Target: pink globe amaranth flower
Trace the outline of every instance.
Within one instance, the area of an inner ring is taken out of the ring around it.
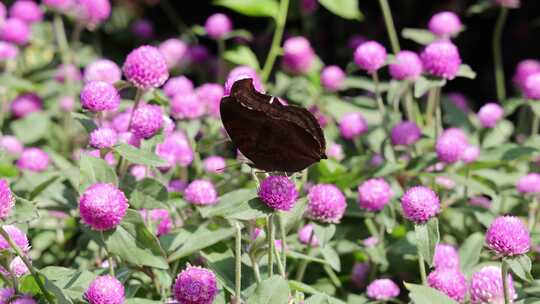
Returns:
[[[163,133],[167,136],[171,135],[175,130],[176,126],[175,122],[167,115],[165,113],[163,116]]]
[[[149,20],[144,19],[141,19],[137,20],[132,24],[131,29],[134,35],[139,38],[146,39],[152,39],[154,36],[155,31],[154,26],[154,24]]]
[[[401,145],[406,146],[411,145],[415,143],[420,139],[421,135],[421,131],[419,127],[413,122],[408,121],[404,121],[397,124],[392,128],[391,133],[391,141],[393,145]]]
[[[130,174],[134,177],[136,181],[140,181],[145,178],[154,175],[148,169],[146,166],[142,165],[135,165],[130,168]]]
[[[91,132],[89,138],[89,143],[91,147],[98,149],[110,148],[116,144],[118,140],[118,136],[115,130],[111,128],[105,127],[100,128],[96,129]]]
[[[120,96],[117,90],[114,86],[109,83],[102,81],[93,81],[86,84],[83,88],[80,94],[80,99],[82,107],[87,110],[93,112],[109,111],[113,111],[117,110],[120,104]]]
[[[12,225],[3,225],[2,227],[18,247],[26,254],[30,249],[29,241],[26,234],[18,228]],[[7,241],[0,235],[0,250],[7,250],[11,248]]]
[[[359,207],[373,212],[380,211],[389,203],[394,193],[393,192],[390,186],[384,179],[380,178],[374,178],[364,181],[358,188],[358,199]]]
[[[206,106],[207,112],[210,115],[214,117],[220,117],[220,101],[224,94],[223,86],[213,83],[206,83],[196,89],[196,94],[200,102]]]
[[[215,274],[210,270],[200,267],[188,265],[176,278],[173,289],[176,300],[184,304],[212,304],[218,292],[217,280]]]
[[[528,98],[534,100],[540,100],[540,72],[535,73],[526,78],[524,89],[524,95]]]
[[[527,253],[530,249],[531,241],[529,231],[522,221],[518,217],[512,216],[498,216],[491,224],[486,233],[486,245],[498,255],[503,256],[513,256]]]
[[[540,191],[540,174],[536,173],[530,173],[520,178],[517,184],[517,190],[521,193],[525,194],[532,193],[539,193]]]
[[[112,85],[121,80],[122,76],[122,72],[116,63],[110,60],[106,59],[100,59],[91,63],[85,68],[84,73],[84,81],[87,82],[98,81],[102,81],[108,83]]]
[[[175,180],[171,180],[167,186],[167,190],[170,192],[178,192],[182,193],[188,185],[186,181],[177,179]]]
[[[4,179],[0,179],[0,218],[1,220],[5,220],[9,215],[12,209],[15,204],[15,198],[9,186],[8,180]]]
[[[298,74],[302,74],[306,73],[310,71],[315,61],[316,57],[315,53],[311,46],[309,41],[305,37],[298,36],[286,39],[283,46],[283,64],[286,69],[293,73]]]
[[[38,148],[26,148],[21,154],[16,164],[19,169],[23,169],[36,172],[41,172],[46,171],[48,167],[50,162],[48,154],[42,150]]]
[[[356,287],[361,289],[365,287],[366,281],[369,275],[370,270],[371,268],[369,263],[367,262],[363,262],[361,263],[356,263],[354,264],[352,269],[351,280],[352,282]]]
[[[218,199],[216,190],[214,186],[211,182],[204,180],[199,179],[191,182],[187,187],[184,192],[184,198],[190,203],[197,205],[212,205],[217,203]]]
[[[4,3],[0,2],[0,24],[2,24],[6,18],[7,14],[7,9]]]
[[[502,107],[495,103],[488,103],[481,107],[477,115],[481,125],[486,128],[494,128],[497,123],[504,115],[504,111]]]
[[[330,91],[338,91],[343,87],[346,76],[345,72],[338,66],[334,65],[331,65],[324,68],[321,73],[321,82],[324,88]]]
[[[9,266],[10,271],[7,270],[2,266],[0,266],[0,273],[7,277],[11,276],[10,270],[17,278],[21,277],[24,275],[29,273],[29,270],[20,257],[16,256],[18,257],[13,258],[10,263]],[[0,300],[0,304],[5,303]]]
[[[309,14],[314,13],[317,9],[319,5],[317,0],[301,0],[300,2],[302,11],[305,13]]]
[[[37,94],[33,93],[23,93],[15,98],[11,103],[11,111],[13,116],[17,118],[22,118],[32,113],[42,111],[42,100]]]
[[[0,137],[0,150],[4,150],[8,153],[12,155],[16,156],[22,153],[24,148],[23,144],[14,136],[9,135],[5,135]]]
[[[203,166],[206,172],[211,173],[217,173],[224,169],[226,166],[226,162],[224,158],[219,156],[212,156],[205,158],[203,161]]]
[[[352,140],[368,131],[368,127],[367,123],[362,114],[357,112],[355,112],[346,114],[340,119],[339,124],[339,128],[341,136],[346,139]]]
[[[167,209],[155,209],[149,210],[144,209],[140,210],[141,216],[146,220],[144,221],[149,221],[153,222],[157,224],[157,236],[161,236],[169,233],[173,229],[173,224],[169,213]]]
[[[31,295],[22,295],[22,296],[16,299],[9,303],[12,304],[35,304],[39,303],[37,301],[33,299]]]
[[[123,284],[117,279],[113,276],[109,275],[105,275],[96,277],[90,284],[88,288],[85,292],[84,298],[91,304],[123,304],[125,300],[125,292]]]
[[[422,224],[426,222],[431,218],[436,216],[440,209],[440,203],[439,198],[435,192],[429,188],[424,186],[415,186],[406,191],[401,200],[401,204],[403,211],[404,217],[417,224]]]
[[[210,16],[206,21],[204,26],[207,33],[209,37],[216,40],[224,38],[232,29],[232,22],[229,17],[221,13],[217,13]]]
[[[184,95],[185,94],[190,94],[194,93],[194,86],[192,81],[188,78],[184,76],[179,76],[175,77],[171,77],[165,84],[163,88],[164,93],[169,97],[173,97],[180,94]]]
[[[70,112],[74,110],[75,106],[75,99],[71,96],[61,96],[59,100],[59,106],[62,111],[66,112]]]
[[[443,38],[447,38],[455,36],[460,32],[462,28],[462,24],[460,18],[453,12],[448,11],[444,11],[433,15],[429,21],[428,26],[429,30],[435,35]]]
[[[478,158],[480,154],[480,150],[478,147],[471,145],[469,145],[463,152],[463,153],[461,157],[462,161],[467,164],[474,162]]]
[[[66,65],[63,64],[59,65],[55,72],[54,79],[60,83],[64,83],[68,81],[78,81],[82,79],[81,73],[78,67],[74,65],[70,64]]]
[[[450,178],[447,178],[449,177],[439,175],[435,177],[435,183],[439,186],[447,190],[450,190],[455,188],[456,186],[456,182]]]
[[[207,48],[203,45],[197,44],[199,45],[194,45],[188,48],[188,58],[191,64],[198,64],[203,63],[209,59],[211,58],[211,56]]]
[[[140,147],[141,139],[141,138],[136,135],[132,132],[127,131],[125,132],[118,133],[118,140],[119,142],[129,144],[135,147]]]
[[[421,58],[424,70],[431,75],[450,80],[454,78],[457,74],[461,64],[461,60],[459,52],[456,46],[449,41],[444,40],[441,40],[430,43],[421,54]]]
[[[229,95],[232,87],[235,82],[242,79],[250,78],[252,79],[254,88],[259,92],[264,93],[264,88],[262,82],[256,71],[252,68],[247,66],[238,66],[229,72],[224,88],[224,95]]]
[[[466,113],[470,111],[470,108],[466,96],[461,93],[457,92],[453,92],[446,95],[446,98],[447,96],[449,102],[462,111]]]
[[[345,212],[347,205],[344,194],[335,186],[330,184],[319,184],[314,186],[309,190],[308,197],[308,206],[307,213],[308,217],[322,222],[331,223],[338,223],[343,216]]]
[[[187,45],[184,41],[175,38],[171,38],[164,41],[158,46],[159,51],[160,51],[165,59],[168,68],[172,68],[176,67],[180,65],[182,60],[186,57],[188,49]]]
[[[37,3],[31,0],[16,0],[10,8],[9,13],[10,17],[19,19],[29,24],[43,20],[43,12]]]
[[[361,35],[355,34],[349,38],[347,43],[347,47],[353,50],[355,50],[362,44],[368,41],[370,41],[365,37]]]
[[[146,139],[150,138],[156,134],[163,126],[163,112],[160,106],[154,105],[143,104],[138,107],[133,114],[132,123],[131,128],[133,133],[139,137]]]
[[[70,9],[71,9],[74,4],[74,0],[41,0],[44,5],[57,10],[62,11],[66,11]]]
[[[123,67],[123,72],[127,80],[133,83],[138,88],[145,90],[162,86],[169,77],[168,67],[164,57],[158,49],[152,46],[146,45],[139,47],[130,52],[125,61]]]
[[[378,237],[374,236],[372,236],[367,238],[363,240],[362,239],[362,244],[367,248],[372,248],[376,246],[379,242],[379,241]]]
[[[398,53],[395,58],[394,62],[389,65],[389,72],[393,79],[402,80],[409,80],[414,81],[421,75],[422,71],[422,63],[418,55],[411,51],[403,50]]]
[[[366,293],[369,298],[376,300],[386,300],[397,297],[399,295],[400,291],[399,287],[390,279],[377,279],[370,283],[367,287]]]
[[[10,301],[15,294],[15,290],[12,288],[0,288],[0,304],[10,304]]]
[[[319,108],[318,106],[314,105],[308,108],[308,110],[314,115],[318,122],[321,127],[321,128],[325,128],[328,124],[329,122],[329,120],[325,115]]]
[[[375,153],[370,160],[369,164],[374,167],[377,167],[381,165],[385,162],[384,158],[381,154],[377,153]]]
[[[460,260],[458,252],[454,246],[442,243],[440,243],[436,246],[433,258],[433,265],[436,270],[442,269],[459,269],[460,265]]]
[[[520,61],[516,68],[513,78],[513,82],[523,91],[525,87],[526,80],[529,76],[536,73],[540,73],[540,61],[535,59],[527,59]]]
[[[452,128],[444,131],[438,139],[437,138],[435,149],[439,160],[443,162],[448,164],[457,162],[462,158],[463,152],[469,145],[468,140],[463,132],[458,129]]]
[[[163,143],[156,145],[156,154],[168,162],[168,166],[162,167],[159,169],[167,169],[176,165],[184,167],[188,166],[193,161],[194,157],[194,153],[190,145],[188,140],[183,133],[176,132],[165,138]]]
[[[490,199],[484,196],[474,196],[469,199],[469,204],[473,206],[478,206],[486,209],[490,209],[492,203]]]
[[[375,41],[368,41],[358,46],[354,53],[354,61],[361,69],[365,70],[369,73],[375,72],[379,69],[384,65],[387,58],[387,53],[385,48],[379,43]]]
[[[111,123],[112,128],[116,130],[119,133],[128,131],[129,123],[131,115],[132,109],[130,106],[128,109],[127,109],[123,112],[116,114],[112,120]]]
[[[427,279],[429,286],[438,290],[445,294],[449,297],[459,302],[461,302],[465,299],[467,292],[468,287],[466,277],[457,269],[437,269],[430,273]]]
[[[94,28],[108,19],[111,13],[111,5],[109,0],[77,0],[75,8],[75,14],[79,22],[84,24],[91,28]]]
[[[19,52],[19,51],[16,45],[8,42],[2,41],[0,41],[0,62],[14,59],[18,56]],[[0,19],[0,25],[1,23],[1,17]]]
[[[471,296],[471,304],[504,304],[504,294],[501,268],[497,266],[485,266],[473,274],[471,278],[469,291]],[[508,274],[507,278],[509,297],[512,301],[517,298],[517,295],[513,285],[513,280],[511,274]]]
[[[23,45],[27,44],[30,40],[31,36],[31,31],[29,26],[23,21],[19,19],[15,18],[7,18],[0,27],[0,39],[5,41],[19,45]]]
[[[175,95],[171,101],[170,110],[172,116],[177,119],[188,119],[186,120],[196,119],[202,117],[205,113],[205,105],[198,99],[197,94],[191,93],[189,94],[181,94]]]
[[[111,151],[110,151],[101,159],[104,159],[106,163],[110,166],[113,166],[117,164],[117,162],[113,152]],[[86,155],[96,158],[101,158],[100,151],[101,150],[95,149],[93,150],[85,151]]]
[[[286,176],[269,176],[262,181],[258,190],[258,196],[267,206],[275,210],[289,211],[293,206],[297,199],[298,195],[295,184]]]
[[[501,6],[509,8],[519,8],[520,4],[520,0],[495,0],[495,3]]]
[[[119,225],[125,215],[129,205],[124,193],[113,184],[101,183],[95,183],[86,189],[80,198],[79,203],[79,209],[81,217],[84,223],[90,226],[93,230],[104,231],[112,229]]]
[[[311,224],[305,224],[298,232],[298,238],[301,243],[307,246],[310,242],[310,238],[311,240],[311,247],[315,247],[319,246],[319,241],[314,232],[314,226]]]
[[[327,148],[326,153],[328,157],[334,159],[338,161],[341,161],[345,156],[344,157],[343,147],[340,145],[336,143],[331,143]]]

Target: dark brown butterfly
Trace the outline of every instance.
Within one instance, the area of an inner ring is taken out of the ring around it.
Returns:
[[[232,87],[230,96],[226,96],[221,99],[220,108],[221,119],[226,130],[233,143],[252,163],[253,167],[269,172],[298,172],[321,160],[327,158],[325,153],[326,145],[325,139],[321,128],[313,114],[304,108],[292,105],[285,106],[275,97],[259,93],[254,88],[251,79],[243,79],[235,82]]]

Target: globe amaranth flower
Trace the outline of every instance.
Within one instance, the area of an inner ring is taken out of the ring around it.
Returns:
[[[429,21],[428,26],[429,30],[435,35],[443,38],[447,38],[455,36],[462,30],[462,24],[460,18],[453,12],[448,11],[444,11],[433,15]]]
[[[477,115],[481,125],[486,128],[493,128],[500,120],[504,116],[504,112],[503,108],[499,105],[495,103],[488,103],[481,107]]]
[[[315,62],[316,56],[314,51],[309,41],[305,37],[297,36],[286,39],[283,46],[283,64],[285,69],[293,73],[298,74],[303,74],[309,72]]]
[[[218,199],[216,190],[214,186],[211,182],[204,180],[199,179],[191,182],[187,187],[184,192],[184,197],[186,201],[195,205],[212,205],[217,203]]]
[[[183,167],[188,166],[192,162],[194,157],[194,153],[187,139],[183,133],[176,132],[166,137],[162,143],[156,145],[156,149],[155,150],[156,154],[168,162],[168,165],[160,167],[160,169],[167,169],[176,165]]]
[[[344,157],[343,147],[339,144],[335,143],[331,143],[327,148],[326,153],[328,157],[334,159],[338,161],[341,161],[345,156]]]
[[[9,304],[10,301],[15,294],[15,290],[12,288],[0,288],[0,304]]]
[[[298,238],[301,243],[305,245],[309,244],[311,239],[311,247],[315,247],[319,246],[319,241],[315,234],[314,230],[314,226],[311,224],[305,224],[298,232]]]
[[[15,204],[15,198],[9,186],[9,182],[5,179],[0,179],[0,220],[5,220],[9,215],[12,209]]]
[[[351,276],[351,280],[356,287],[359,288],[364,288],[371,268],[369,263],[367,262],[363,262],[361,263],[355,263],[353,266]]]
[[[199,64],[203,63],[208,60],[211,56],[207,48],[203,45],[198,44],[196,45],[190,46],[187,53],[187,56],[191,64]]]
[[[393,192],[390,186],[384,179],[380,178],[374,178],[364,181],[358,188],[358,199],[359,207],[367,210],[376,212],[384,209],[385,205],[389,203],[394,193]]]
[[[401,200],[401,204],[405,218],[406,218],[417,224],[421,224],[427,222],[431,218],[437,215],[440,209],[440,203],[439,198],[435,192],[429,188],[424,186],[415,186],[406,191]]]
[[[459,129],[452,128],[444,131],[437,140],[435,148],[437,155],[438,159],[443,162],[448,164],[457,162],[462,159],[463,152],[469,145],[468,140],[465,134]]]
[[[145,166],[143,165],[135,165],[130,168],[130,174],[134,177],[136,181],[140,181],[145,178],[151,176],[153,176],[152,172]]]
[[[503,256],[513,256],[527,253],[530,249],[531,244],[531,240],[529,232],[527,228],[519,218],[514,216],[499,216],[491,223],[486,233],[486,245],[498,255]]]
[[[188,265],[176,278],[173,289],[176,300],[183,304],[212,304],[218,292],[217,282],[215,274],[210,270],[200,267]]]
[[[223,86],[215,83],[207,83],[202,85],[196,89],[196,94],[200,102],[206,106],[206,110],[208,114],[214,117],[220,117],[220,101],[224,94]]]
[[[174,179],[176,180],[171,180],[167,186],[167,190],[170,192],[178,192],[182,193],[188,185],[186,181],[178,179]]]
[[[309,14],[314,13],[317,9],[319,5],[318,1],[316,0],[301,0],[300,3],[302,12]]]
[[[42,0],[42,3],[46,6],[53,9],[60,11],[66,11],[70,9],[71,9],[74,4],[74,0]]]
[[[25,233],[15,226],[11,225],[3,225],[2,227],[18,247],[26,254],[30,249],[29,241]],[[8,242],[0,235],[0,250],[7,250],[11,248]]]
[[[42,100],[37,94],[33,93],[23,93],[15,98],[11,103],[11,107],[10,105],[12,115],[17,118],[21,118],[26,116],[32,113],[42,111]]]
[[[64,83],[68,81],[77,81],[81,80],[82,76],[80,71],[78,67],[72,64],[62,64],[57,67],[57,68],[55,72],[54,79],[60,83]]]
[[[91,132],[89,138],[89,143],[91,147],[98,149],[110,148],[116,144],[118,140],[118,136],[115,130],[111,128],[105,127],[100,128],[96,129]]]
[[[109,275],[105,275],[103,276],[98,276],[91,282],[84,295],[87,301],[91,304],[123,304],[125,300],[125,290],[123,284],[117,279],[113,276]]]
[[[480,150],[477,146],[469,145],[463,152],[461,156],[461,160],[466,164],[474,162],[478,158],[480,154]]]
[[[188,47],[186,43],[179,39],[171,38],[166,40],[159,44],[158,49],[162,54],[167,64],[168,68],[172,68],[176,67],[180,65],[182,60],[186,57],[188,51]]]
[[[10,17],[19,19],[29,24],[43,20],[43,12],[37,3],[31,0],[17,0],[11,5],[9,12]]]
[[[150,210],[142,209],[140,211],[141,215],[145,221],[153,222],[157,224],[157,236],[168,234],[172,230],[173,226],[172,220],[169,213],[167,209],[154,209]]]
[[[314,186],[309,190],[308,197],[308,206],[307,213],[308,217],[322,222],[331,223],[338,223],[344,214],[347,206],[344,194],[336,186],[329,184],[319,184]]]
[[[2,41],[0,41],[0,62],[1,62],[14,59],[18,56],[19,52],[19,51],[16,45],[8,42]],[[2,21],[0,17],[0,25]]]
[[[318,106],[314,105],[308,108],[308,112],[309,111],[314,115],[318,122],[321,128],[325,128],[328,125],[329,121],[328,117],[322,112]]]
[[[75,100],[72,96],[63,96],[59,98],[59,107],[62,111],[66,112],[70,112],[74,110],[76,101]]]
[[[530,193],[539,193],[540,191],[540,174],[536,173],[530,173],[520,178],[517,184],[517,190],[521,193],[527,194]]]
[[[109,0],[77,0],[76,5],[74,9],[77,20],[82,23],[86,25],[90,28],[94,28],[108,19],[111,13],[111,5]]]
[[[228,16],[219,12],[208,17],[205,23],[205,29],[209,37],[216,40],[224,38],[227,34],[231,32],[232,28],[232,22]]]
[[[3,135],[5,136],[0,136],[0,150],[3,150],[10,154],[14,156],[21,154],[24,148],[23,144],[14,136],[8,135]]]
[[[455,188],[456,186],[456,182],[450,178],[449,178],[445,176],[439,175],[435,177],[435,180],[434,180],[437,185],[447,190],[450,190]]]
[[[12,272],[14,276],[18,278],[23,276],[24,275],[29,273],[29,270],[20,257],[16,256],[16,257],[12,259],[9,265],[9,270],[7,270],[2,266],[0,266],[0,273],[9,278]],[[5,303],[0,300],[0,304]],[[1,295],[0,298],[1,300]]]
[[[30,40],[31,36],[31,31],[29,25],[23,21],[17,18],[11,18],[6,19],[0,27],[0,39],[5,41],[19,45],[23,45],[27,44]]]
[[[484,196],[474,196],[469,199],[469,204],[473,206],[478,206],[486,209],[490,209],[492,203],[490,199]]]
[[[169,77],[168,67],[164,57],[158,49],[152,46],[145,45],[135,49],[128,54],[123,66],[123,72],[127,80],[133,83],[137,88],[145,90],[162,86]]]
[[[126,213],[127,208],[129,207],[128,202],[123,192],[114,185],[105,183],[95,183],[86,189],[79,199],[79,209],[81,217],[84,223],[88,225],[94,230],[103,231],[112,229],[119,225]]]
[[[341,136],[346,139],[352,140],[368,131],[368,127],[367,123],[362,114],[357,112],[347,113],[340,119],[339,124],[339,128]]]
[[[190,94],[194,93],[194,86],[192,81],[188,78],[184,76],[178,76],[176,77],[172,77],[167,81],[163,87],[163,90],[166,95],[171,98],[177,95],[181,95]]]
[[[378,237],[374,236],[372,236],[367,238],[363,240],[362,239],[362,244],[367,248],[374,248],[379,242],[379,241]]]
[[[347,43],[347,47],[351,49],[351,50],[355,50],[362,44],[368,41],[369,41],[366,37],[358,34],[354,34],[348,39]]]
[[[386,300],[397,297],[399,295],[400,291],[399,287],[390,279],[377,279],[370,283],[367,287],[366,292],[368,297],[375,300]]]
[[[445,294],[449,297],[459,302],[461,302],[465,299],[467,292],[468,287],[466,277],[457,269],[438,269],[431,272],[427,278],[428,285],[433,288],[436,289]]]
[[[442,269],[459,269],[460,265],[460,260],[458,252],[454,246],[442,243],[440,243],[436,246],[433,258],[433,265],[436,270]]]
[[[209,156],[203,160],[203,167],[207,173],[217,173],[224,169],[226,167],[226,163],[224,158],[219,156]]]
[[[394,60],[389,66],[389,72],[393,79],[400,80],[409,80],[414,81],[421,75],[422,71],[422,63],[418,55],[411,51],[404,50],[399,52],[396,56]]]
[[[449,41],[444,40],[441,40],[430,43],[421,54],[421,60],[425,71],[431,75],[450,80],[454,78],[457,74],[461,64],[461,60],[459,52],[456,46]]]
[[[359,46],[354,53],[354,61],[361,69],[365,70],[369,73],[375,72],[382,67],[385,63],[387,57],[387,53],[385,48],[379,43],[375,41],[367,41]]]
[[[131,30],[133,34],[137,37],[148,40],[153,38],[155,33],[154,25],[150,20],[144,19],[137,19],[139,20],[135,20],[131,27]]]
[[[337,91],[343,88],[345,79],[346,79],[346,75],[344,71],[338,66],[334,65],[331,65],[324,68],[321,73],[321,82],[324,88],[330,91]]]
[[[528,98],[534,100],[540,100],[540,72],[535,73],[526,78],[524,89],[524,95]]]
[[[469,104],[467,100],[466,96],[461,93],[457,92],[452,92],[446,95],[447,101],[451,103],[454,106],[465,113],[469,112],[470,110]]]
[[[471,304],[504,304],[504,294],[501,268],[497,266],[485,266],[473,274],[471,278],[469,291],[471,296]],[[512,276],[508,274],[507,278],[509,297],[512,300],[517,298],[517,294],[514,288]]]
[[[258,191],[258,196],[267,206],[275,210],[289,211],[293,206],[297,199],[298,195],[295,184],[286,176],[270,176],[261,181]]]
[[[202,117],[205,113],[205,105],[198,99],[197,95],[193,93],[187,94],[180,94],[176,95],[172,98],[170,106],[171,110],[171,114],[174,118],[179,119],[196,119]]]
[[[87,82],[98,81],[102,81],[108,83],[112,85],[121,80],[122,76],[122,72],[116,63],[110,60],[106,59],[99,59],[86,66],[84,73],[84,81]]]
[[[520,0],[495,0],[495,3],[503,7],[510,8],[519,8],[520,4]]]
[[[163,112],[161,107],[157,105],[142,104],[134,111],[132,119],[131,129],[134,134],[139,137],[146,139],[150,138],[156,134],[162,128],[163,124]]]
[[[82,107],[87,110],[93,112],[109,111],[113,111],[117,110],[120,104],[120,96],[116,88],[111,84],[107,82],[101,81],[93,81],[87,83],[83,88],[80,94],[80,99]]]
[[[242,79],[251,78],[253,82],[253,85],[256,91],[263,93],[264,89],[262,82],[256,71],[252,68],[248,66],[238,66],[230,71],[227,77],[224,88],[224,94],[229,96],[232,87],[235,82]]]
[[[525,87],[526,80],[529,76],[536,73],[540,73],[540,60],[532,59],[526,59],[519,62],[516,68],[513,78],[513,82],[523,91]]]
[[[38,304],[38,302],[32,298],[32,296],[28,294],[25,294],[13,300],[9,303],[12,304]]]
[[[413,122],[408,121],[404,121],[397,124],[392,128],[391,133],[391,141],[393,145],[401,145],[406,146],[411,145],[415,143],[420,139],[421,135],[421,131],[419,127]]]
[[[19,169],[23,169],[35,172],[41,172],[46,171],[48,167],[50,162],[48,154],[42,150],[38,148],[26,148],[21,154],[16,164]]]

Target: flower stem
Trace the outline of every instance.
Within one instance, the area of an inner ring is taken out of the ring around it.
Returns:
[[[502,48],[501,44],[502,40],[502,34],[504,26],[505,25],[508,13],[508,9],[502,6],[501,6],[500,10],[499,15],[496,22],[493,34],[492,43],[493,58],[495,70],[495,77],[497,97],[499,102],[503,102],[506,97],[505,86],[504,71],[502,55]]]
[[[533,117],[531,127],[531,134],[529,135],[533,136],[537,133],[540,126],[540,118],[533,110],[532,113]]]
[[[389,5],[387,0],[379,0],[379,4],[381,8],[386,27],[390,41],[392,49],[394,54],[396,54],[400,51],[400,47],[399,42],[396,31],[391,12]]]
[[[506,304],[510,304],[510,297],[508,287],[508,282],[507,278],[508,274],[508,265],[503,259],[501,269],[503,286],[504,302]]]
[[[440,90],[437,86],[435,89],[434,87],[435,93],[435,102],[434,100],[435,106],[435,138],[438,138],[439,134],[443,133],[442,132],[443,126],[441,109],[440,100]]]
[[[285,269],[281,260],[279,252],[276,246],[274,246],[274,253],[276,257],[276,263],[278,267],[278,270],[281,276],[285,279],[286,279],[286,274]]]
[[[419,270],[422,284],[425,285],[427,284],[427,277],[426,272],[424,259],[421,253],[418,250],[418,256]]]
[[[217,40],[218,52],[217,81],[218,83],[222,83],[224,81],[225,65],[223,55],[224,57],[225,47],[225,40],[223,39],[219,39]]]
[[[528,227],[531,234],[534,232],[537,220],[537,215],[539,203],[537,198],[534,198],[532,203],[531,203],[529,208]]]
[[[307,259],[303,259],[305,260],[302,260],[298,268],[295,280],[300,282],[302,281],[309,262]],[[312,243],[314,236],[314,231],[313,229],[310,235],[309,240],[309,241],[307,245],[306,254],[308,256],[310,256],[312,249]]]
[[[289,0],[281,0],[278,14],[275,19],[276,19],[276,28],[273,37],[271,47],[262,70],[261,75],[262,82],[266,83],[269,77],[276,59],[280,50],[280,46],[286,22],[289,4]]]
[[[410,84],[408,84],[408,86],[405,98],[405,107],[407,115],[408,120],[412,122],[416,122],[415,116],[414,113],[413,102],[412,85]]]
[[[109,251],[107,245],[105,241],[105,238],[102,230],[100,233],[101,240],[103,243],[104,248],[107,255],[108,262],[109,266],[109,274],[114,277],[115,275],[113,260],[112,256]]]
[[[241,277],[242,257],[242,247],[241,249],[242,242],[241,227],[239,223],[236,223],[236,228],[235,251],[235,297],[236,303],[241,303]]]
[[[134,106],[132,110],[131,111],[127,131],[130,131],[133,122],[133,118],[134,114],[138,108],[141,100],[144,93],[144,90],[137,88],[136,93],[134,100]]]
[[[249,256],[251,261],[252,266],[255,278],[258,284],[259,283],[261,282],[261,278],[259,266],[254,252],[250,252]]]
[[[273,276],[273,259],[274,253],[275,239],[273,225],[273,214],[267,217],[267,229],[268,251],[268,276],[271,277]]]
[[[53,22],[55,37],[62,57],[62,61],[65,65],[70,62],[70,51],[69,44],[67,38],[63,21],[61,15],[55,13]]]
[[[376,71],[371,74],[373,82],[374,82],[376,99],[378,108],[381,116],[381,119],[384,120],[385,111],[385,107],[382,98],[380,91],[380,84],[378,75],[377,71]]]
[[[287,254],[287,250],[286,233],[286,229],[282,214],[278,214],[278,222],[280,230],[280,237],[282,242],[281,261],[283,265],[284,271],[286,271],[286,267],[287,263],[286,264]]]

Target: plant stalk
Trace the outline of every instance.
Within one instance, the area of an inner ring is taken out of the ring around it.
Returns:
[[[505,25],[508,13],[508,8],[501,6],[500,10],[499,15],[496,22],[493,34],[492,41],[493,60],[495,69],[495,77],[497,97],[500,103],[506,99],[505,80],[503,63],[502,54],[502,34],[504,26]]]
[[[218,52],[218,57],[217,78],[217,82],[221,84],[224,80],[225,66],[224,58],[225,46],[225,40],[224,40],[220,38],[220,39],[217,40]]]
[[[387,31],[391,45],[393,53],[396,54],[400,51],[400,47],[399,42],[396,31],[392,16],[391,10],[390,8],[387,0],[379,0],[379,4],[381,8],[383,15],[384,20]]]
[[[100,233],[101,240],[103,243],[104,248],[107,255],[108,262],[109,266],[108,268],[109,270],[109,274],[114,277],[115,275],[113,260],[112,256],[109,251],[107,245],[105,241],[105,238],[102,230]]]
[[[274,253],[275,239],[273,225],[273,214],[267,217],[267,229],[268,251],[268,276],[271,277],[273,276],[273,259]]]
[[[418,256],[419,270],[421,278],[421,281],[423,285],[427,285],[427,278],[425,266],[425,262],[423,257],[417,245],[417,250],[418,250],[417,254]]]
[[[309,261],[305,259],[303,260],[302,260],[298,268],[295,280],[301,282],[302,282]],[[310,235],[308,245],[307,243],[306,256],[310,256],[312,249],[312,243],[314,236],[314,230],[313,230]]]
[[[241,227],[239,223],[236,223],[236,228],[235,251],[235,291],[236,303],[241,303],[241,277],[242,257],[242,250],[241,246],[242,244],[242,240]]]
[[[510,297],[508,287],[508,282],[507,278],[508,274],[508,265],[503,259],[501,269],[503,286],[504,302],[506,304],[510,304]]]
[[[271,47],[262,70],[261,75],[262,82],[265,83],[267,82],[274,65],[276,59],[280,50],[281,41],[282,39],[286,22],[289,4],[289,0],[281,0],[278,14],[276,18],[276,28],[274,32]]]
[[[378,75],[377,71],[376,71],[371,74],[373,82],[374,82],[376,99],[378,108],[381,116],[381,120],[384,121],[385,110],[385,106],[383,102],[380,90],[380,84]]]

